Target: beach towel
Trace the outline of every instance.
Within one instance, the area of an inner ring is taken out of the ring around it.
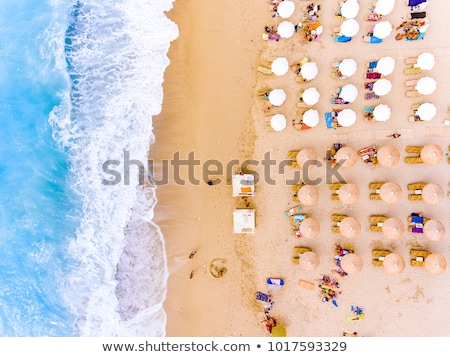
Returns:
[[[424,18],[426,17],[426,12],[415,12],[410,14],[411,18],[411,19]]]
[[[325,115],[326,127],[329,129],[337,129],[332,126],[333,121],[331,112],[327,112],[323,115]]]
[[[409,0],[408,2],[408,6],[413,6],[418,5],[427,1],[428,0]]]
[[[260,301],[267,302],[269,302],[270,296],[269,294],[263,293],[259,291],[257,291],[256,294],[256,299]]]
[[[335,36],[334,39],[335,42],[348,42],[352,40],[352,37],[345,36],[341,35],[342,36]]]
[[[422,223],[423,225],[424,221],[424,217],[412,215],[411,220],[414,223]]]
[[[308,290],[314,290],[315,286],[314,283],[307,281],[299,279],[298,282],[298,284],[299,286]]]
[[[383,40],[379,38],[374,36],[370,36],[370,40],[369,43],[371,44],[375,44],[383,42],[381,41]]]
[[[296,206],[291,208],[287,211],[285,212],[285,216],[287,217],[300,213],[301,209],[301,206],[299,205]]]
[[[412,229],[412,233],[423,233],[423,228],[421,228],[413,227]]]

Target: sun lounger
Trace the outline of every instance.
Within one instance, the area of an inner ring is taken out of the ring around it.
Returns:
[[[431,254],[431,252],[427,251],[427,250],[415,248],[411,248],[413,249],[410,249],[410,256],[415,257],[421,257],[425,258]]]
[[[406,146],[406,152],[409,153],[420,153],[423,147],[424,146]]]
[[[420,68],[411,67],[413,68],[408,68],[404,70],[404,74],[407,75],[411,75],[420,74],[422,71],[422,69]]]
[[[408,190],[414,190],[423,189],[426,185],[428,183],[422,182],[418,182],[416,183],[412,183],[407,185]]]
[[[368,92],[370,93],[365,93],[365,99],[368,100],[375,99],[379,99],[380,97],[374,93],[372,92]]]
[[[411,109],[414,111],[417,111],[420,106],[420,103],[415,103],[411,105]]]
[[[338,201],[339,199],[339,195],[337,194],[332,194],[331,196],[331,200],[334,201]]]
[[[333,226],[332,228],[332,232],[334,233],[338,233],[336,234],[340,233],[340,229],[339,226]]]
[[[371,193],[370,196],[370,200],[381,200],[381,198],[380,194],[375,193]]]
[[[288,164],[291,167],[296,168],[300,168],[299,164],[298,164],[297,160],[290,160]]]
[[[288,153],[288,157],[292,159],[296,159],[297,155],[298,154],[300,150],[290,150]]]
[[[293,249],[295,254],[299,254],[300,255],[306,252],[310,252],[312,250],[308,247],[294,247],[294,249]]]
[[[302,213],[297,213],[299,214],[294,214],[290,216],[291,221],[295,223],[302,222],[306,217],[306,215]]]
[[[384,257],[391,253],[391,251],[387,250],[377,249],[373,249],[372,252],[372,256],[375,257]]]
[[[374,36],[365,35],[364,37],[363,35],[363,41],[372,44],[377,44],[382,42],[382,39],[378,38]]]
[[[422,164],[423,162],[423,160],[419,157],[405,157],[405,163],[410,164]]]
[[[410,265],[413,266],[424,267],[425,263],[424,260],[411,259],[410,261]]]
[[[407,91],[406,94],[407,97],[417,97],[421,95],[417,90],[410,90],[412,91]]]
[[[382,77],[382,75],[380,73],[376,72],[366,72],[365,77],[365,78],[370,79],[378,79]]]
[[[299,279],[298,282],[297,282],[300,287],[310,290],[314,290],[315,286],[314,283],[307,281]]]
[[[258,72],[259,72],[263,73],[267,75],[271,75],[273,73],[271,69],[266,67],[260,66],[257,67]]]
[[[371,225],[370,228],[371,231],[374,232],[382,232],[382,226],[375,225]]]
[[[405,82],[405,86],[408,87],[415,87],[417,85],[418,81],[417,79],[411,79],[413,80],[408,80]]]
[[[337,183],[333,183],[329,184],[330,191],[331,190],[339,190],[342,186],[345,183],[341,183],[339,182]]]
[[[372,262],[373,266],[377,266],[378,267],[383,266],[383,260],[375,259],[373,259]]]
[[[422,199],[422,195],[420,194],[409,194],[408,197],[409,200],[414,201],[421,201]]]
[[[375,190],[382,188],[380,187],[385,183],[383,182],[374,182],[369,184],[369,188]]]
[[[345,218],[348,216],[344,215],[339,215],[333,214],[331,217],[332,221],[335,222],[340,222]]]
[[[377,223],[386,221],[388,218],[388,217],[381,215],[371,215],[369,218],[370,223]]]
[[[372,12],[371,14],[367,15],[364,16],[365,21],[374,22],[378,21],[382,19],[383,15]]]
[[[416,64],[418,57],[409,57],[405,59],[405,64],[409,65],[413,65]]]

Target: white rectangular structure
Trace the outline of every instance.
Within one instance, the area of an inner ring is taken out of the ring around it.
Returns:
[[[233,195],[233,197],[249,197],[254,196],[254,175],[248,174],[235,174],[232,179]]]
[[[234,233],[246,233],[255,234],[255,209],[235,209],[233,213]]]

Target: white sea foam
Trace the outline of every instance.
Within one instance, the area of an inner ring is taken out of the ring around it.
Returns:
[[[178,28],[163,13],[172,7],[172,0],[143,1],[121,0],[97,1],[89,0],[81,3],[75,8],[74,25],[67,34],[69,42],[65,52],[68,60],[72,89],[70,95],[62,105],[54,110],[51,117],[56,139],[70,152],[73,186],[82,198],[82,219],[76,235],[70,242],[70,256],[75,263],[66,281],[65,292],[66,302],[77,318],[77,328],[81,336],[164,336],[166,317],[162,305],[166,295],[168,275],[163,237],[158,227],[151,222],[156,198],[153,189],[138,185],[137,175],[131,175],[130,184],[104,185],[103,163],[108,160],[121,160],[118,170],[123,170],[124,151],[128,151],[133,160],[147,161],[149,145],[153,141],[152,116],[160,114],[163,96],[162,87],[164,72],[169,63],[167,54],[170,42],[178,36]]]

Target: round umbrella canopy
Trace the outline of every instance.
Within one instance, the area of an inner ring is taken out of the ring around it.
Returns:
[[[391,253],[386,256],[385,256],[383,261],[383,265],[386,271],[391,274],[397,274],[401,273],[404,269],[406,264],[405,263],[405,259],[399,254],[395,253]]]
[[[359,221],[356,218],[352,217],[346,217],[341,221],[339,226],[339,230],[342,235],[347,238],[353,238],[357,237],[361,230],[361,225]]]
[[[374,83],[373,88],[374,93],[379,96],[383,96],[389,93],[392,87],[392,84],[388,79],[382,78],[383,79],[379,79]]]
[[[387,56],[380,58],[380,59],[377,63],[376,68],[377,72],[383,75],[388,75],[392,73],[394,69],[395,65],[395,61],[392,57],[388,56]]]
[[[308,206],[314,205],[318,201],[319,197],[319,192],[316,186],[308,185],[303,185],[299,190],[297,195],[299,200],[301,204]]]
[[[380,196],[382,200],[388,203],[395,203],[399,201],[401,199],[402,195],[402,190],[400,185],[394,182],[387,182],[382,185],[380,189]]]
[[[315,78],[317,76],[318,72],[318,68],[316,63],[314,62],[306,62],[301,68],[301,72],[300,72],[302,76],[305,80],[311,80]]]
[[[422,148],[420,152],[420,156],[422,160],[425,164],[431,165],[435,165],[441,162],[444,156],[444,155],[443,151],[439,145],[435,144],[427,144]]]
[[[421,94],[426,95],[431,94],[435,91],[436,87],[436,81],[432,78],[428,76],[419,79],[416,86],[416,90]]]
[[[271,127],[276,131],[282,131],[286,126],[286,118],[284,115],[280,114],[273,115],[270,121]]]
[[[343,22],[340,27],[340,30],[341,34],[347,37],[352,37],[356,35],[359,31],[360,27],[359,28],[359,24],[353,17],[352,19],[348,19]]]
[[[316,153],[313,149],[307,148],[301,149],[298,153],[296,158],[299,165],[301,168],[306,162],[310,161],[314,161],[318,158]]]
[[[288,21],[284,21],[280,23],[277,28],[277,31],[281,38],[291,38],[295,31],[295,27],[293,23]]]
[[[301,222],[299,228],[302,237],[307,238],[315,238],[320,232],[320,225],[318,221],[312,218],[308,217]]]
[[[437,204],[441,202],[443,200],[444,196],[444,191],[443,189],[440,185],[432,183],[430,184],[425,185],[425,186],[422,190],[422,194],[424,201],[430,204]]]
[[[419,105],[419,107],[416,112],[416,115],[418,115],[420,119],[424,121],[428,121],[432,119],[436,115],[437,111],[437,110],[434,104],[427,102]]]
[[[345,84],[347,85],[343,86],[339,95],[342,99],[348,102],[352,102],[356,99],[358,94],[358,90],[356,86],[352,84]]]
[[[344,18],[348,19],[355,18],[358,14],[360,9],[358,0],[347,0],[342,4],[341,9],[341,13]]]
[[[387,239],[399,239],[403,235],[404,229],[404,225],[400,219],[396,218],[388,218],[384,223],[383,221],[382,230]]]
[[[271,67],[273,73],[278,76],[281,76],[287,73],[289,69],[289,65],[288,60],[284,57],[278,57],[272,62]]]
[[[425,53],[420,54],[417,59],[417,67],[421,68],[423,70],[430,70],[434,67],[435,63],[435,58],[433,54],[428,52],[423,52]]]
[[[444,237],[445,233],[445,228],[444,224],[440,221],[438,220],[432,219],[427,221],[424,225],[423,229],[424,233],[427,237],[428,238],[433,241],[438,241],[442,239]]]
[[[397,165],[400,160],[400,153],[398,149],[392,146],[387,145],[382,147],[377,150],[377,159],[380,165],[387,167],[391,167]]]
[[[309,105],[313,105],[317,103],[319,101],[320,95],[320,94],[315,87],[312,87],[305,90],[302,95],[302,99],[305,103]]]
[[[342,162],[341,167],[351,167],[355,165],[358,160],[358,154],[353,148],[346,146],[344,146],[338,150],[335,157],[337,162],[340,163]]]
[[[343,75],[347,77],[351,76],[355,74],[357,69],[357,64],[355,60],[350,58],[346,59],[343,59],[339,64],[339,70],[342,74]]]
[[[275,106],[281,106],[284,102],[286,99],[286,94],[283,89],[274,89],[270,91],[269,96],[268,98],[270,103]]]
[[[375,121],[386,121],[390,118],[391,114],[391,110],[389,106],[385,104],[379,104],[374,108],[373,112],[373,116]]]
[[[431,254],[425,258],[425,268],[430,274],[435,275],[441,274],[441,273],[445,271],[447,265],[445,257],[441,255],[436,253]]]
[[[374,11],[376,13],[382,15],[386,15],[390,13],[394,8],[395,4],[395,0],[378,0],[375,6]]]
[[[286,331],[285,327],[280,325],[277,325],[273,327],[271,331],[271,336],[276,337],[286,337]]]
[[[309,251],[301,254],[299,262],[300,268],[307,271],[312,271],[318,268],[318,267],[320,263],[319,258],[317,254],[311,251]]]
[[[388,21],[379,21],[374,27],[373,32],[373,36],[374,36],[380,39],[383,39],[387,37],[391,34],[393,28],[391,23]]]
[[[338,113],[337,119],[339,124],[343,127],[348,127],[352,125],[356,122],[356,113],[351,109],[344,109]]]
[[[343,203],[348,204],[352,204],[356,203],[360,196],[360,191],[357,185],[352,183],[347,183],[349,184],[344,184],[339,190],[339,198]]]
[[[277,11],[278,15],[283,18],[288,18],[294,13],[295,9],[295,3],[291,1],[287,0],[285,0],[278,4]]]
[[[314,127],[318,124],[320,119],[318,111],[314,109],[309,109],[303,114],[302,119],[303,123],[308,126],[310,127]]]
[[[343,256],[341,260],[341,267],[344,271],[345,272],[350,275],[358,273],[362,268],[363,266],[363,262],[361,258],[357,255],[353,253],[348,253]]]

